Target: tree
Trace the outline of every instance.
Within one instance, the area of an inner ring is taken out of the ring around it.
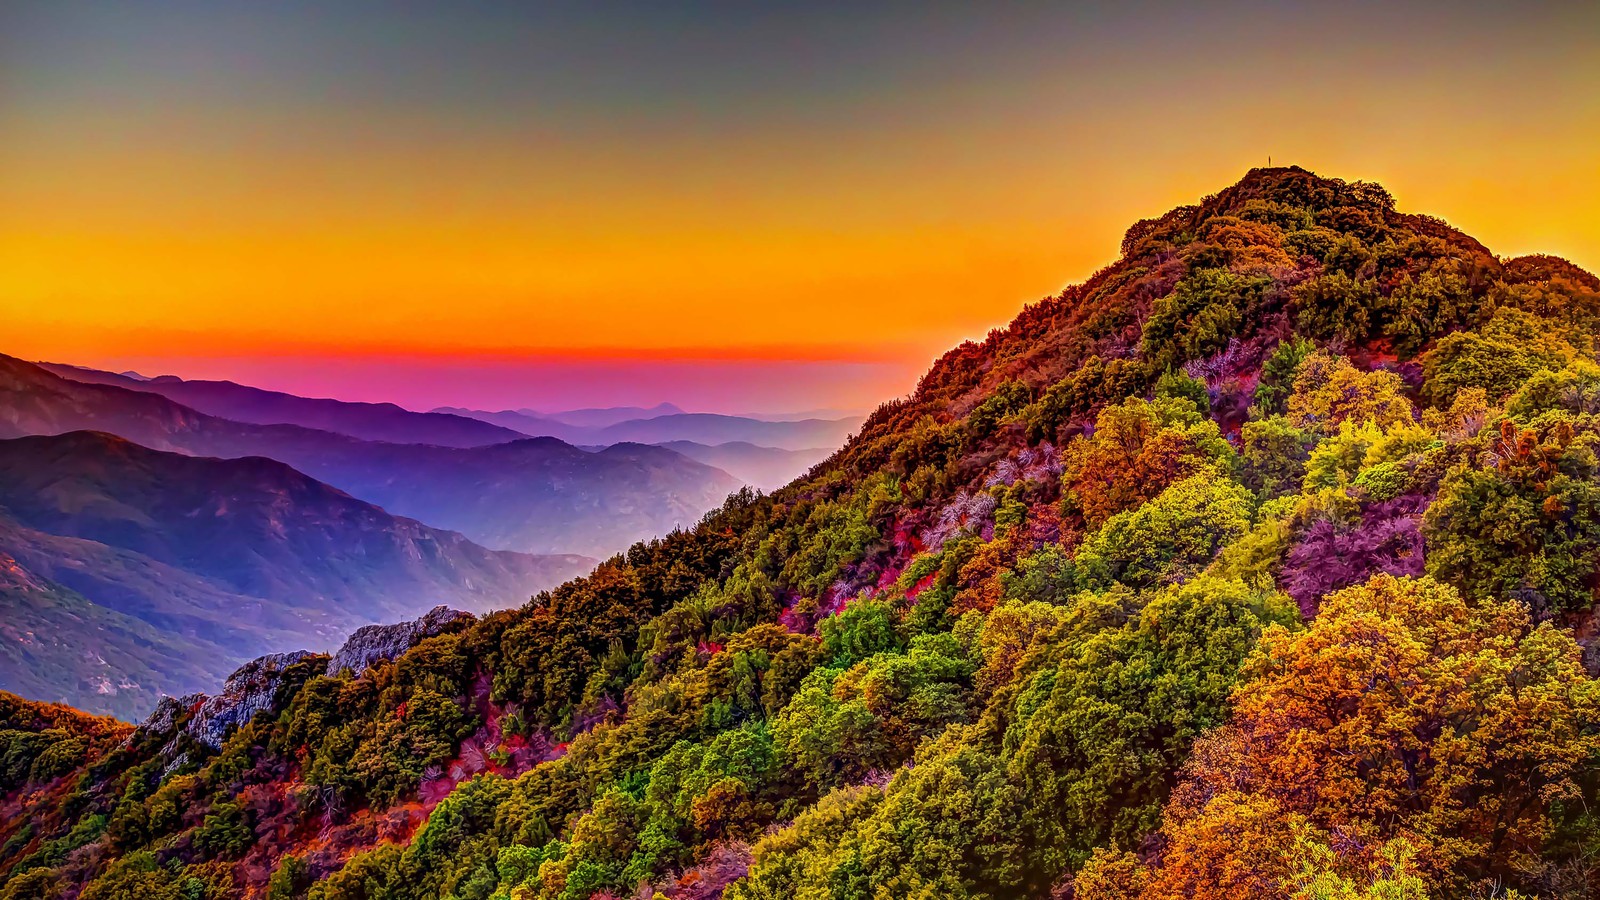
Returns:
[[[1428,572],[1454,584],[1475,599],[1516,597],[1538,612],[1589,609],[1600,586],[1600,464],[1592,448],[1593,438],[1575,435],[1571,428],[1559,422],[1542,435],[1537,430],[1522,430],[1506,420],[1489,446],[1493,469],[1460,468],[1447,479],[1425,517],[1424,532],[1429,544]]]
[[[1467,278],[1457,272],[1430,269],[1415,277],[1406,272],[1380,304],[1383,333],[1395,341],[1398,349],[1409,354],[1419,349],[1429,340],[1453,326],[1468,322],[1477,312],[1477,304]]]
[[[1102,589],[1116,582],[1139,590],[1185,579],[1202,570],[1223,546],[1240,536],[1249,527],[1253,503],[1247,490],[1232,480],[1208,471],[1174,483],[1162,493],[1138,508],[1114,515],[1080,545],[1075,560],[1080,585]]]
[[[898,648],[902,642],[895,629],[895,618],[892,608],[883,601],[863,599],[848,605],[841,611],[818,622],[818,630],[824,655],[832,667],[846,668],[877,653]]]
[[[1534,374],[1507,400],[1506,411],[1507,416],[1527,424],[1548,412],[1565,412],[1576,415],[1600,415],[1600,366],[1586,359],[1575,359],[1559,371],[1544,369]]]
[[[1201,416],[1191,401],[1170,396],[1153,403],[1134,398],[1100,412],[1093,435],[1074,441],[1064,454],[1063,484],[1067,502],[1089,527],[1097,527],[1114,515],[1152,498],[1174,482],[1212,467],[1233,468],[1235,453],[1212,421]]]
[[[1284,590],[1294,598],[1307,618],[1317,614],[1320,598],[1331,591],[1358,584],[1379,572],[1400,576],[1421,576],[1424,572],[1424,541],[1421,529],[1425,498],[1411,496],[1368,504],[1354,517],[1316,516],[1284,559],[1280,580]]]
[[[1316,436],[1292,425],[1283,416],[1273,416],[1262,420],[1246,422],[1241,429],[1243,473],[1246,484],[1267,498],[1297,492],[1304,477],[1306,464],[1317,441]]]
[[[1297,830],[1290,854],[1299,862],[1299,868],[1289,879],[1293,900],[1428,900],[1429,894],[1425,880],[1419,875],[1416,867],[1414,846],[1403,837],[1386,842],[1374,855],[1367,872],[1352,876],[1343,875],[1338,854],[1328,845],[1328,840],[1307,826]]]
[[[140,851],[126,855],[115,862],[99,877],[86,886],[80,896],[81,900],[185,900],[180,893],[179,882],[168,870],[160,866],[155,856],[148,852]]]
[[[243,853],[254,840],[254,835],[243,811],[237,803],[225,801],[214,804],[207,813],[201,827],[194,832],[194,841],[197,847],[209,854],[219,857],[237,856]]]
[[[1307,357],[1298,368],[1288,406],[1288,420],[1294,427],[1325,434],[1333,433],[1344,421],[1373,421],[1381,427],[1414,421],[1412,405],[1403,395],[1403,383],[1394,373],[1380,370],[1365,372],[1354,367],[1348,359],[1320,351]]]
[[[1372,420],[1358,422],[1346,418],[1334,435],[1320,442],[1312,452],[1306,466],[1304,489],[1310,491],[1345,487],[1382,466],[1397,464],[1441,444],[1438,438],[1429,430],[1406,419],[1383,426]],[[1392,499],[1393,494],[1372,498],[1383,500]]]
[[[1293,288],[1293,305],[1300,330],[1318,339],[1357,342],[1367,339],[1372,328],[1373,312],[1379,298],[1376,285],[1373,281],[1349,275],[1342,271],[1332,271],[1309,280]]]
[[[1315,350],[1315,346],[1308,339],[1298,338],[1279,342],[1263,365],[1253,399],[1260,418],[1285,414],[1295,377],[1301,362]]]
[[[1089,416],[1097,408],[1144,392],[1149,383],[1149,377],[1142,362],[1133,359],[1115,358],[1109,361],[1093,355],[1074,371],[1050,386],[1039,400],[1027,409],[1028,437],[1034,441],[1055,440],[1063,426],[1077,418]]]
[[[1534,626],[1521,605],[1493,599],[1471,606],[1452,588],[1426,578],[1414,580],[1381,575],[1325,598],[1320,615],[1300,634],[1269,628],[1233,699],[1233,713],[1226,728],[1199,744],[1167,811],[1163,833],[1170,849],[1148,877],[1154,887],[1142,896],[1223,896],[1248,877],[1252,896],[1291,896],[1279,884],[1295,873],[1273,849],[1304,825],[1339,836],[1354,851],[1346,857],[1344,877],[1380,861],[1374,854],[1388,841],[1402,836],[1414,842],[1416,871],[1434,888],[1454,896],[1480,877],[1525,884],[1543,867],[1539,854],[1568,807],[1582,795],[1579,781],[1600,745],[1600,689],[1582,670],[1573,638],[1548,623]]]
[[[950,727],[922,744],[914,766],[899,770],[883,789],[866,786],[826,798],[792,825],[759,841],[749,880],[730,886],[728,898],[891,896],[992,898],[1043,895],[1066,871],[1108,841],[1131,846],[1155,826],[1172,780],[1196,736],[1220,723],[1238,670],[1268,622],[1292,622],[1296,615],[1284,597],[1237,583],[1205,578],[1138,597],[1126,590],[1081,595],[1069,606],[1004,604],[991,613],[976,641],[986,659],[981,680],[993,699],[984,722]]]
[[[310,874],[303,860],[299,856],[287,855],[281,859],[268,884],[267,900],[295,900],[304,896],[311,883]]]
[[[1257,319],[1255,313],[1269,279],[1259,276],[1242,276],[1220,268],[1204,268],[1178,282],[1171,294],[1155,301],[1143,328],[1142,349],[1154,371],[1174,368],[1189,360],[1203,358],[1224,349],[1230,340],[1240,334],[1242,323]]]
[[[1037,601],[1055,604],[1064,604],[1076,593],[1077,581],[1071,556],[1058,544],[1050,543],[1045,545],[1033,553],[1018,559],[1014,567],[1003,571],[1000,576],[1005,599],[1026,602]]]
[[[1413,844],[1402,838],[1387,842],[1370,855],[1371,862],[1354,864],[1329,848],[1330,837],[1298,815],[1286,813],[1269,799],[1232,794],[1215,797],[1200,820],[1173,837],[1164,849],[1161,865],[1152,871],[1127,851],[1099,850],[1073,881],[1075,900],[1230,900],[1241,897],[1293,900],[1429,900],[1426,881],[1418,875]]]
[[[1179,398],[1191,402],[1201,416],[1209,416],[1211,409],[1211,402],[1209,392],[1204,381],[1179,371],[1168,369],[1157,381],[1152,394],[1157,401],[1167,398]]]
[[[1516,390],[1538,371],[1562,369],[1577,353],[1553,323],[1518,309],[1501,307],[1480,330],[1457,332],[1443,337],[1423,358],[1425,377],[1422,393],[1436,406],[1447,406],[1458,391],[1468,388],[1482,388],[1491,401],[1498,402]]]

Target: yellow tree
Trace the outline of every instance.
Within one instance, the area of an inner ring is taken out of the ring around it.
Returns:
[[[1319,617],[1300,633],[1270,628],[1237,691],[1230,724],[1198,745],[1167,811],[1163,832],[1168,849],[1156,869],[1138,875],[1126,897],[1229,896],[1230,889],[1264,897],[1294,897],[1305,853],[1293,850],[1293,835],[1310,827],[1338,842],[1342,878],[1371,870],[1388,841],[1406,839],[1417,871],[1432,886],[1454,893],[1483,878],[1526,883],[1545,865],[1539,854],[1553,830],[1552,810],[1581,797],[1577,781],[1600,749],[1600,691],[1580,666],[1578,646],[1567,633],[1547,623],[1533,625],[1520,603],[1491,601],[1470,607],[1453,588],[1427,579],[1380,577],[1326,597]]]

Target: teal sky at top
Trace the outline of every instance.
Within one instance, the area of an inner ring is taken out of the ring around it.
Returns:
[[[783,399],[796,406],[864,405],[905,390],[938,350],[1008,321],[1021,306],[1108,263],[1127,224],[1226,185],[1270,156],[1333,176],[1382,180],[1405,208],[1444,216],[1506,255],[1547,250],[1600,269],[1600,3],[869,4],[12,2],[0,5],[0,304],[13,333],[0,353],[223,376],[234,358],[265,372],[277,361],[359,357],[374,372],[388,359],[542,359],[568,351],[633,358],[726,358],[872,367],[879,375],[818,377],[817,395]],[[687,399],[670,394],[614,397],[618,403]],[[325,393],[365,391],[329,375]],[[753,394],[722,401],[746,409],[765,402]]]

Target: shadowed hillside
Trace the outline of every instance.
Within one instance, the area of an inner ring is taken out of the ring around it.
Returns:
[[[148,713],[160,692],[178,695],[209,687],[241,662],[267,651],[331,647],[357,626],[412,617],[440,602],[476,612],[519,605],[533,594],[593,567],[593,560],[575,556],[543,557],[483,549],[458,535],[395,517],[274,461],[258,458],[220,460],[153,451],[102,432],[0,440],[0,551],[8,563],[0,593],[9,607],[5,627],[20,634],[0,668],[0,686],[44,699],[64,699],[87,709],[131,716]]]
[[[686,441],[671,441],[659,445],[683,455],[727,472],[751,487],[767,491],[774,490],[788,483],[831,454],[831,450],[820,448],[793,450],[759,446],[745,442],[732,442],[710,445]]]

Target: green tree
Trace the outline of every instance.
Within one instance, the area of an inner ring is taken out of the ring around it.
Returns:
[[[103,874],[88,884],[79,896],[83,900],[183,900],[179,886],[179,881],[171,872],[160,866],[155,856],[149,852],[139,851],[122,857],[111,864]]]
[[[1298,369],[1302,361],[1315,350],[1315,345],[1307,339],[1297,337],[1278,343],[1264,364],[1253,397],[1253,404],[1258,418],[1283,415],[1287,410],[1287,405]]]
[[[1554,323],[1518,309],[1501,308],[1478,330],[1457,332],[1443,337],[1423,358],[1425,378],[1422,392],[1436,406],[1447,406],[1458,391],[1468,388],[1482,388],[1491,401],[1498,402],[1521,387],[1530,377],[1543,370],[1561,370],[1577,353],[1565,339]]]
[[[1244,483],[1264,497],[1269,498],[1298,491],[1305,475],[1306,464],[1317,441],[1317,436],[1292,425],[1281,415],[1244,423],[1241,430],[1243,473]]]
[[[1352,276],[1342,271],[1332,271],[1314,278],[1294,287],[1292,307],[1297,316],[1297,323],[1301,331],[1318,339],[1359,342],[1367,338],[1371,332],[1374,307],[1378,304],[1379,297],[1376,285],[1373,281]]]
[[[1447,478],[1423,522],[1428,545],[1427,571],[1457,586],[1474,599],[1516,597],[1538,611],[1589,609],[1600,587],[1600,469],[1590,437],[1575,436],[1570,427],[1558,424],[1544,436],[1533,430],[1520,430],[1508,420],[1489,442],[1492,469],[1460,468]]]
[[[1229,341],[1240,335],[1245,321],[1253,321],[1268,279],[1260,276],[1241,276],[1223,269],[1209,268],[1199,270],[1178,282],[1171,294],[1155,301],[1143,328],[1142,350],[1151,367],[1157,372],[1177,367],[1190,360],[1203,358],[1226,348]]]
[[[1179,481],[1141,507],[1112,516],[1102,527],[1083,541],[1074,557],[1080,583],[1095,589],[1120,583],[1139,590],[1192,576],[1209,564],[1221,547],[1239,537],[1250,526],[1252,503],[1248,490],[1232,480],[1207,471]]]

